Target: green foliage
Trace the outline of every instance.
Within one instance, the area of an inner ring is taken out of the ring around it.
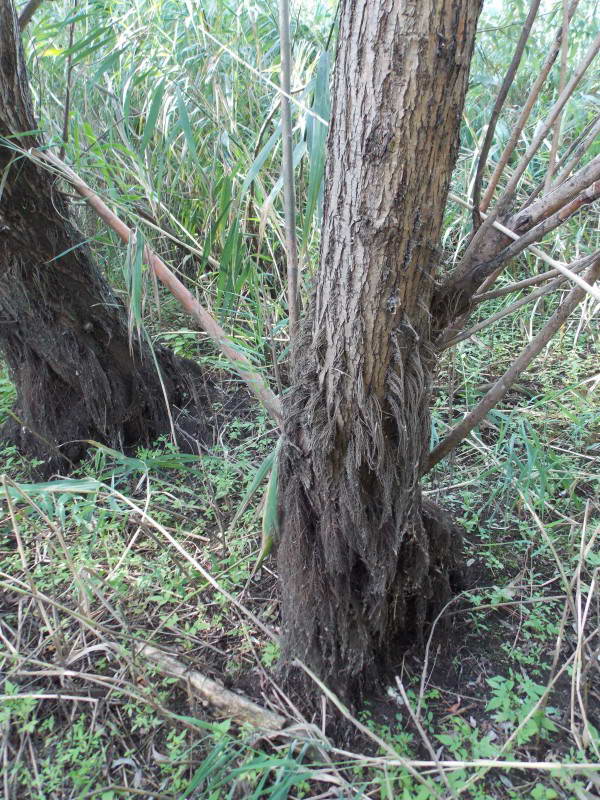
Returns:
[[[557,730],[556,724],[548,717],[556,710],[551,707],[546,707],[545,711],[535,712],[531,718],[525,723],[525,719],[546,691],[546,686],[537,684],[524,675],[516,675],[511,671],[509,679],[498,676],[487,679],[487,683],[492,687],[492,695],[486,706],[486,710],[494,712],[493,717],[498,723],[511,729],[517,728],[522,720],[524,722],[516,738],[517,744],[524,744],[536,736],[546,737],[548,734]]]

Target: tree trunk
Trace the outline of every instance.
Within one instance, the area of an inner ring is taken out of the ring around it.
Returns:
[[[149,348],[137,343],[130,349],[125,310],[110,289],[93,262],[83,236],[70,222],[67,203],[50,174],[11,148],[11,142],[24,149],[39,146],[35,135],[21,135],[36,128],[16,15],[11,1],[0,0],[0,217],[0,347],[18,391],[13,424],[6,426],[2,436],[14,438],[24,453],[43,461],[42,473],[77,459],[85,449],[86,438],[120,447],[148,441],[170,428],[166,401],[184,405],[194,393],[193,365],[179,361],[168,349],[155,349],[161,380]]]
[[[348,700],[356,699],[394,664],[400,647],[423,630],[424,623],[450,595],[452,577],[460,562],[460,534],[444,514],[421,498],[420,477],[430,445],[430,398],[434,361],[430,310],[443,214],[454,160],[481,0],[343,0],[334,80],[321,257],[314,300],[295,352],[294,385],[286,404],[286,445],[281,456],[281,538],[278,557],[283,597],[283,659],[288,663],[298,657]]]

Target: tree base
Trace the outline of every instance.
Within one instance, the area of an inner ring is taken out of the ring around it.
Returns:
[[[417,536],[407,536],[399,549],[393,581],[387,586],[382,586],[379,598],[373,597],[378,575],[368,575],[363,559],[357,558],[346,582],[339,573],[329,573],[322,568],[325,562],[318,543],[310,534],[306,524],[292,532],[288,525],[279,548],[278,558],[282,587],[283,634],[281,672],[283,680],[310,699],[320,694],[318,687],[306,673],[293,662],[297,659],[304,663],[348,705],[355,706],[380,689],[397,674],[407,647],[423,644],[431,624],[461,587],[463,578],[462,547],[462,532],[447,513],[431,502],[424,500],[421,504]]]
[[[87,452],[90,441],[96,441],[122,451],[149,444],[160,435],[175,432],[177,444],[185,451],[191,452],[211,442],[211,427],[205,420],[210,416],[211,388],[195,363],[178,358],[165,348],[155,348],[156,363],[147,349],[137,351],[138,358],[130,356],[128,365],[115,363],[104,365],[80,351],[80,363],[70,364],[70,373],[83,376],[79,385],[69,384],[48,365],[29,352],[28,357],[13,374],[17,388],[17,401],[9,419],[0,429],[0,443],[15,445],[22,456],[34,463],[32,473],[38,478],[46,478],[55,472],[68,473]]]

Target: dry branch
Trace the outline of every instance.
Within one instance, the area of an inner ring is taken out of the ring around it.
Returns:
[[[583,206],[592,203],[600,197],[600,181],[597,181],[572,200],[553,214],[545,218],[498,253],[495,257],[488,261],[480,264],[470,273],[468,291],[471,295],[483,281],[497,271],[524,250],[531,244],[540,240],[548,233],[560,226]]]
[[[562,275],[545,286],[541,287],[476,324],[467,330],[461,333],[450,340],[443,343],[443,349],[448,349],[465,340],[492,324],[514,313],[524,306],[532,302],[557,290],[568,279]],[[580,265],[577,271],[583,269],[584,265]]]
[[[521,290],[537,284],[542,283],[555,277],[560,274],[558,270],[554,269],[507,285],[491,291],[475,295],[473,299],[475,304],[479,304],[488,300],[504,296]],[[576,271],[574,267],[573,271]]]
[[[477,252],[494,221],[502,217],[506,214],[513,199],[521,178],[562,111],[600,49],[600,33],[595,39],[571,77],[567,85],[552,107],[548,116],[544,123],[539,126],[531,143],[515,168],[512,175],[494,209],[472,238],[456,271],[457,275],[462,276],[469,268],[473,254]],[[486,206],[482,202],[482,209]]]
[[[532,0],[529,12],[525,22],[510,65],[495,102],[489,122],[478,163],[472,196],[474,226],[476,227],[481,224],[479,209],[482,179],[490,149],[492,144],[497,122],[509,90],[514,80],[517,71],[539,7],[541,0]]]
[[[507,226],[521,234],[533,226],[537,224],[565,206],[593,184],[600,180],[600,156],[596,156],[567,180],[558,182],[552,190],[534,203],[528,205],[509,218]]]
[[[489,207],[492,196],[509,159],[517,144],[522,131],[529,117],[532,108],[558,55],[560,48],[563,29],[561,25],[557,32],[552,46],[531,89],[517,122],[514,127],[509,140],[497,164],[485,193],[480,207],[483,212]],[[571,4],[568,13],[569,20],[571,19],[579,1],[575,0]]]
[[[568,14],[568,9],[567,0],[563,0],[563,19],[561,43],[561,62],[558,89],[559,96],[565,87],[568,62],[568,32],[570,21]],[[545,190],[549,191],[552,185],[556,166],[556,161],[561,132],[563,112],[561,112],[558,117],[555,123],[552,139],[545,182]]]
[[[172,293],[183,307],[199,324],[230,362],[247,386],[263,405],[280,427],[283,423],[281,403],[279,399],[270,389],[261,375],[255,371],[246,356],[239,352],[218,323],[173,273],[152,249],[145,246],[145,257],[155,275]],[[36,150],[31,153],[43,162],[50,164],[66,179],[87,202],[104,222],[119,236],[124,243],[128,243],[133,234],[127,225],[109,209],[99,196],[71,169],[56,156],[50,152]]]
[[[483,291],[493,283],[510,259],[527,247],[532,254],[539,258],[555,270],[568,277],[599,300],[600,292],[597,288],[590,286],[563,263],[552,258],[531,243],[532,237],[528,235],[530,227],[542,223],[554,212],[566,219],[568,207],[573,214],[584,202],[590,202],[594,194],[594,186],[600,178],[600,157],[597,157],[566,182],[529,208],[516,214],[508,220],[510,227],[499,222],[492,213],[488,218],[482,212],[485,222],[477,232],[476,237],[489,225],[488,232],[492,227],[515,242],[503,251],[510,254],[500,261],[497,256],[502,243],[501,237],[496,244],[496,252],[491,248],[492,258],[478,263],[465,271],[458,267],[437,290],[437,305],[445,305],[448,316],[444,328],[455,320],[451,330],[446,330],[445,340],[452,338],[462,327],[466,320],[473,295],[478,291]],[[471,203],[450,192],[449,198],[472,210]],[[453,296],[461,301],[453,303],[454,309],[449,309],[448,298]],[[579,198],[579,205],[569,205]],[[516,230],[525,231],[522,237]],[[590,188],[592,194],[586,194]],[[548,232],[548,227],[542,232]]]
[[[558,173],[553,183],[554,187],[558,187],[565,182],[572,171],[595,140],[600,131],[600,114],[598,114],[585,128],[581,134],[571,143],[565,152],[557,162],[555,171]],[[545,181],[543,178],[531,193],[525,202],[522,206],[521,210],[526,209],[537,198],[544,188]]]
[[[151,661],[164,674],[177,678],[195,694],[217,711],[220,716],[231,719],[241,724],[249,724],[256,728],[268,731],[281,730],[286,724],[285,718],[260,706],[252,701],[225,688],[196,670],[188,668],[172,656],[150,645],[143,645],[135,649],[137,654]]]
[[[475,407],[444,439],[430,454],[424,472],[428,472],[443,458],[460,444],[469,434],[498,403],[514,383],[560,328],[583,299],[585,292],[581,286],[574,286],[554,314],[490,390]],[[592,285],[600,275],[600,252],[591,257],[593,261],[585,277],[586,285]]]

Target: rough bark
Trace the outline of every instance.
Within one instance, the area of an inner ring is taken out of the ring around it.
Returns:
[[[434,357],[431,342],[430,306],[439,256],[438,245],[449,182],[457,151],[459,128],[480,5],[478,0],[345,0],[342,5],[329,140],[321,259],[314,300],[295,352],[294,386],[286,402],[286,443],[281,458],[281,539],[278,558],[283,598],[283,662],[301,659],[349,700],[355,697],[385,673],[403,643],[421,632],[429,615],[448,597],[453,573],[460,561],[460,534],[443,513],[423,501],[418,483],[427,455],[430,436],[429,404]]]
[[[120,447],[148,441],[170,428],[165,392],[171,403],[186,404],[194,392],[193,365],[185,365],[165,349],[156,349],[164,390],[149,348],[136,343],[130,348],[125,310],[99,272],[83,242],[86,237],[70,222],[68,205],[51,175],[11,149],[11,141],[25,149],[39,146],[38,136],[22,134],[36,128],[16,15],[10,0],[0,0],[0,221],[0,347],[18,391],[13,423],[5,427],[2,436],[14,438],[24,453],[43,462],[41,471],[47,472],[77,459],[86,448],[82,440],[92,439]]]

